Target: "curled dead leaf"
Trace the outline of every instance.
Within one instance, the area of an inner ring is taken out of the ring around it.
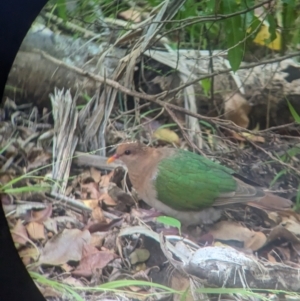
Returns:
[[[36,222],[31,222],[25,226],[29,235],[32,240],[36,240],[45,239],[45,236],[44,225],[40,223]]]
[[[93,275],[94,273],[98,273],[98,271],[102,269],[111,261],[117,257],[113,252],[109,251],[100,251],[96,248],[90,245],[85,245],[83,249],[83,255],[78,267],[72,272],[72,274],[78,276],[89,277]]]
[[[224,104],[224,115],[226,119],[231,121],[235,123],[235,124],[244,128],[247,128],[249,124],[249,120],[248,115],[250,113],[251,107],[248,102],[241,94],[237,93],[234,94],[228,93],[224,95],[223,94]]]
[[[229,221],[221,221],[211,227],[209,232],[215,239],[225,241],[235,240],[236,241],[243,242],[245,248],[249,248],[255,251],[261,248],[266,243],[267,239],[264,233],[260,232],[256,232],[245,227],[238,223]]]
[[[159,128],[153,132],[153,137],[159,140],[161,140],[172,144],[173,143],[177,145],[180,145],[180,139],[178,135],[173,131],[169,129],[165,128]]]
[[[28,235],[25,227],[20,219],[18,219],[16,224],[14,227],[11,231],[12,238],[15,244],[24,245],[27,243],[28,239]]]
[[[90,232],[87,230],[82,231],[77,229],[65,229],[64,231],[55,236],[46,243],[39,259],[39,264],[60,265],[72,260],[73,261],[77,261],[81,260],[83,247],[90,242]]]

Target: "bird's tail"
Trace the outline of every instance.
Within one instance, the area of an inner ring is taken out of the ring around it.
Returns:
[[[259,208],[267,210],[273,210],[278,211],[290,209],[293,205],[293,202],[288,199],[278,196],[269,192],[265,192],[265,195],[258,200],[254,201],[251,201],[247,203],[250,206]]]

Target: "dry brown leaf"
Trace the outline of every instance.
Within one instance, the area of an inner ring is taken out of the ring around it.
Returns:
[[[57,229],[57,224],[56,220],[52,218],[49,218],[43,222],[44,225],[47,230],[53,232],[55,234],[57,234],[58,230]]]
[[[25,227],[20,219],[18,219],[16,224],[14,227],[11,232],[12,238],[15,244],[24,245],[27,243],[28,239],[28,235]]]
[[[106,220],[102,210],[100,207],[95,207],[97,208],[94,208],[91,215],[93,219],[94,220],[98,222],[105,222]]]
[[[94,182],[92,182],[85,184],[81,184],[81,195],[83,199],[94,199],[98,200],[101,195],[101,194],[99,190],[99,186],[98,184]]]
[[[104,203],[108,206],[116,206],[117,204],[110,196],[108,193],[103,193],[100,198],[99,200]]]
[[[100,183],[102,176],[101,177],[101,172],[97,169],[93,167],[90,167],[90,174],[91,176],[97,184]]]
[[[244,247],[252,250],[255,251],[259,249],[266,243],[267,239],[266,235],[264,233],[260,232],[252,232],[255,234],[246,241],[245,242]]]
[[[33,222],[43,222],[49,218],[52,214],[52,204],[48,204],[45,209],[37,211],[32,211],[30,220],[28,221]]]
[[[33,259],[33,261],[36,261],[38,258],[40,254],[37,248],[31,247],[27,247],[29,248],[21,249],[23,250],[19,251],[19,255],[22,260],[24,265],[26,266],[31,263],[31,259]]]
[[[81,260],[78,267],[71,273],[74,275],[86,277],[92,276],[97,270],[101,270],[102,269],[111,261],[117,257],[113,252],[109,251],[100,251],[96,248],[90,245],[85,245],[83,249],[82,259]]]
[[[300,236],[300,223],[290,218],[283,217],[285,218],[282,219],[281,225],[285,228],[290,232],[296,235],[296,236]]]
[[[193,301],[194,299],[190,289],[190,283],[189,278],[186,277],[177,271],[174,271],[171,275],[171,280],[170,282],[171,288],[180,291],[188,291],[187,295],[185,296],[185,300],[188,301]],[[183,297],[179,294],[175,294],[173,300],[174,301],[180,301],[182,298]]]
[[[82,231],[77,229],[65,229],[62,233],[56,235],[46,243],[43,250],[39,260],[39,264],[60,265],[72,260],[73,261],[77,261],[81,260],[83,247],[90,242],[90,232],[87,230]]]
[[[294,234],[280,224],[272,229],[272,230],[269,234],[267,241],[268,243],[273,242],[273,241],[278,239],[279,238],[284,239],[292,243],[298,244],[300,243],[300,239]]]
[[[94,200],[96,199],[88,199],[86,200],[82,200],[83,203],[88,207],[92,209],[94,209],[98,207],[99,207],[99,201],[98,199]]]
[[[111,171],[109,174],[105,175],[102,176],[101,180],[99,185],[101,188],[108,187],[109,184],[112,177],[113,177],[114,173],[114,171]]]
[[[45,239],[44,225],[40,223],[36,222],[31,222],[25,226],[29,235],[31,239],[35,240],[44,239]]]
[[[135,23],[137,23],[141,22],[141,12],[138,11],[132,8],[129,9],[125,11],[123,11],[118,14],[118,16],[123,18],[123,19],[131,21]]]
[[[228,93],[228,94],[223,95],[224,99],[224,115],[226,119],[231,121],[235,123],[235,124],[244,128],[247,128],[249,124],[249,120],[248,115],[250,113],[251,107],[247,101],[241,94],[237,93],[233,94],[233,95]]]
[[[265,235],[261,232],[257,232],[250,230],[238,223],[229,221],[221,221],[210,228],[209,234],[213,235],[214,239],[225,241],[234,240],[239,241],[244,243],[244,248],[249,248],[255,251],[262,247],[266,243],[267,239]]]
[[[95,246],[93,247],[101,248],[103,244],[105,238],[107,234],[105,233],[107,232],[96,232],[92,234],[91,233],[91,238],[90,245]]]
[[[173,131],[169,129],[165,128],[159,128],[153,132],[153,137],[159,140],[161,140],[172,144],[173,143],[180,145],[180,139],[178,135]]]

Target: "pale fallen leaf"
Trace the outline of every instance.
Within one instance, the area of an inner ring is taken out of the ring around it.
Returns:
[[[290,218],[289,219],[285,217],[284,217],[281,223],[282,226],[290,232],[296,235],[296,236],[300,236],[300,223]]]
[[[118,16],[123,18],[123,19],[131,21],[135,23],[137,23],[141,22],[141,12],[138,11],[132,8],[129,9],[125,11],[123,11],[118,14]]]
[[[94,200],[96,199],[85,199],[87,200],[82,200],[83,203],[88,207],[92,209],[94,209],[98,207],[99,207],[99,201],[98,199]]]
[[[62,282],[71,286],[78,287],[83,287],[84,285],[80,280],[70,276],[68,277],[64,279],[64,278],[61,280]]]
[[[117,257],[113,252],[109,251],[100,251],[96,248],[90,245],[85,245],[83,249],[82,259],[81,260],[78,266],[72,273],[74,275],[80,276],[87,277],[91,276],[99,270],[104,268],[108,263]]]
[[[55,234],[57,234],[58,230],[57,229],[57,224],[56,220],[52,218],[49,218],[43,222],[44,225],[47,230],[53,232]]]
[[[238,223],[229,221],[221,221],[210,228],[209,234],[213,235],[214,239],[225,241],[234,240],[239,241],[244,243],[244,248],[249,248],[255,251],[262,247],[266,243],[267,239],[265,235],[261,232],[257,232],[250,230]]]
[[[136,249],[129,255],[129,259],[131,264],[142,263],[148,260],[150,256],[150,252],[146,249]]]
[[[98,248],[102,247],[104,240],[107,235],[107,233],[105,232],[96,232],[91,234],[91,238],[90,245],[95,246],[93,247],[98,247]]]
[[[178,135],[173,131],[169,129],[165,128],[159,128],[153,132],[153,137],[159,140],[161,140],[172,144],[173,143],[180,145],[180,139]]]
[[[83,199],[94,199],[98,200],[101,194],[99,190],[99,186],[98,184],[94,182],[92,182],[85,184],[81,184],[81,195]]]
[[[184,299],[187,301],[191,301],[195,300],[191,292],[190,286],[190,282],[189,278],[185,276],[181,273],[175,270],[174,271],[170,276],[171,277],[170,282],[171,288],[176,290],[179,291],[188,291]],[[178,294],[174,294],[173,301],[179,301],[182,299],[182,295]]]
[[[31,222],[25,226],[29,235],[31,239],[35,240],[44,239],[45,239],[44,226],[43,224],[36,222]]]
[[[244,128],[247,128],[249,124],[249,120],[248,115],[250,113],[251,107],[247,101],[241,94],[237,93],[233,94],[229,93],[228,93],[223,94],[224,102],[224,115],[226,119],[231,121],[235,123],[235,124]]]
[[[33,259],[33,261],[36,261],[38,258],[40,254],[38,249],[31,246],[32,247],[28,247],[19,251],[19,255],[22,260],[24,265],[26,266],[31,263],[31,259]]]
[[[43,250],[39,260],[39,264],[60,265],[72,260],[73,261],[79,261],[82,257],[82,251],[84,246],[90,242],[90,232],[87,230],[82,231],[77,229],[65,229],[61,234],[56,235],[46,243]]]
[[[108,206],[116,206],[117,204],[110,196],[108,193],[103,193],[100,198],[99,200],[104,203]]]
[[[109,184],[111,179],[113,176],[114,175],[114,171],[111,171],[109,174],[105,175],[102,176],[101,179],[99,186],[102,188],[104,187],[108,187]]]
[[[100,183],[102,176],[101,177],[101,172],[97,169],[93,167],[90,167],[90,174],[92,178],[93,178],[96,183]]]
[[[16,224],[14,227],[11,232],[12,238],[14,242],[15,243],[20,245],[24,245],[27,243],[28,239],[28,235],[25,227],[20,219],[18,219]]]
[[[99,207],[95,207],[97,208],[94,208],[91,215],[93,219],[94,220],[98,222],[102,222],[106,221],[105,217],[101,208]]]

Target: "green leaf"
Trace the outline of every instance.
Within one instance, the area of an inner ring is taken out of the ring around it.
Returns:
[[[287,173],[287,170],[283,169],[285,170],[282,170],[274,177],[269,186],[270,188],[277,182],[280,177]]]
[[[300,117],[299,115],[294,108],[291,103],[287,100],[288,106],[292,116],[293,116],[294,119],[296,123],[300,123]]]
[[[57,0],[57,4],[58,16],[64,20],[65,21],[67,21],[66,6],[66,1],[64,0]]]
[[[228,59],[233,70],[234,71],[238,70],[239,67],[243,58],[244,52],[244,42],[242,42],[246,35],[242,22],[241,16],[237,15],[228,19],[226,19],[224,23],[227,41],[228,53]],[[227,1],[222,1],[222,5],[224,14],[231,14],[239,10],[239,6],[237,4],[235,0],[225,0]]]
[[[211,79],[209,78],[205,78],[207,79],[204,79],[200,81],[201,83],[201,85],[203,89],[204,93],[206,97],[209,97],[209,93],[211,88]]]
[[[166,225],[178,228],[180,234],[181,236],[181,222],[178,220],[174,218],[166,216],[160,216],[156,218],[157,222],[159,222],[165,225]]]
[[[276,34],[276,23],[274,17],[270,14],[267,15],[267,20],[269,24],[269,28],[268,30],[270,34],[270,38],[266,41],[266,44],[268,44],[272,42],[272,41],[276,39],[277,35]]]

